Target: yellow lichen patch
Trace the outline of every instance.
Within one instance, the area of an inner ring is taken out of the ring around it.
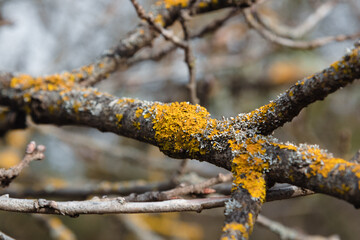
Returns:
[[[151,112],[155,115],[153,121],[155,133],[155,137],[161,149],[165,151],[171,150],[175,152],[181,152],[185,151],[191,154],[201,153],[202,154],[206,152],[200,148],[198,138],[203,136],[203,134],[210,120],[210,115],[205,108],[198,105],[194,105],[184,102],[181,103],[175,102],[170,104],[156,104],[151,108]]]
[[[319,148],[309,147],[303,151],[302,154],[306,154],[313,161],[309,167],[312,170],[305,175],[309,178],[318,174],[326,178],[328,177],[329,173],[335,170],[340,171],[345,171],[349,168],[354,173],[358,180],[358,187],[360,190],[360,165],[358,164],[349,162],[343,159],[330,157],[326,154],[321,151]],[[344,185],[341,191],[345,192],[348,187]]]
[[[81,106],[81,103],[76,101],[75,101],[73,105],[74,112],[77,113],[78,113]]]
[[[266,116],[264,115],[270,111],[273,111],[277,103],[271,102],[270,103],[259,108],[251,112],[246,114],[245,116],[245,120],[249,121],[250,120],[256,118],[256,122],[257,121],[260,123],[265,121],[267,119],[263,117]]]
[[[189,0],[164,0],[164,3],[166,8],[170,8],[175,6],[179,6],[184,7],[188,6],[189,2]]]
[[[91,75],[92,74],[94,70],[94,66],[92,65],[87,65],[89,66],[85,66],[80,69],[83,71],[84,71],[89,75]]]
[[[333,63],[330,65],[333,69],[334,68],[335,71],[338,71],[339,67],[339,62],[338,61]]]
[[[139,130],[140,130],[140,124],[141,126],[140,122],[134,122],[133,125],[135,127]]]
[[[209,4],[210,3],[204,2],[199,2],[198,7],[203,8],[207,7]]]
[[[158,24],[163,27],[165,26],[165,22],[162,15],[158,14],[158,16],[157,14],[154,20],[155,23]]]
[[[229,232],[234,231],[239,231],[244,238],[247,239],[249,238],[249,234],[246,229],[246,227],[242,224],[235,222],[230,222],[232,223],[228,223],[223,227],[222,231],[224,232],[229,231]],[[226,238],[222,238],[221,240],[227,239],[229,238],[224,237]]]
[[[121,98],[123,99],[119,99],[117,102],[117,104],[126,104],[133,103],[136,101],[134,99],[128,98]]]
[[[342,159],[335,158],[331,158],[326,154],[321,151],[321,149],[309,146],[301,154],[309,156],[312,161],[312,163],[309,167],[313,170],[309,173],[307,173],[307,177],[314,176],[317,174],[319,174],[326,178],[330,172],[334,170],[335,167],[343,168],[345,169],[346,167],[340,165],[347,165],[350,163]]]
[[[150,117],[151,117],[151,113],[147,112],[149,113],[145,113],[143,117],[145,118],[143,119],[146,119]]]
[[[335,191],[341,194],[343,194],[347,193],[350,189],[350,187],[345,184],[343,184],[342,183],[341,188],[335,188]]]
[[[143,111],[143,109],[139,108],[138,108],[135,113],[135,117],[138,118],[142,115]]]
[[[121,126],[121,121],[123,118],[123,114],[117,114],[115,115],[117,119],[117,124],[120,128]]]
[[[330,65],[334,70],[336,72],[337,72],[340,70],[344,72],[342,73],[349,74],[353,71],[349,68],[349,63],[357,63],[358,61],[358,55],[360,50],[359,48],[355,48],[345,57],[343,57],[343,59],[339,61],[337,61]]]
[[[265,180],[263,176],[264,170],[269,168],[269,163],[260,157],[265,154],[266,150],[261,146],[265,141],[261,139],[254,142],[253,139],[247,139],[245,143],[239,144],[234,140],[230,140],[229,143],[233,151],[235,150],[239,150],[244,153],[242,153],[236,156],[233,160],[232,171],[234,175],[233,183],[234,183],[233,191],[240,187],[247,190],[253,198],[259,199],[263,202],[265,200],[266,192]]]
[[[23,74],[17,76],[12,78],[10,84],[10,88],[20,88],[23,90],[32,89],[36,91],[43,90],[48,91],[67,90],[71,90],[75,84],[76,76],[70,73],[64,73],[62,74],[56,74],[48,76],[35,78],[29,75]]]
[[[289,144],[285,145],[287,144],[272,143],[272,145],[279,147],[281,149],[286,149],[294,151],[297,151],[297,147],[293,145]]]

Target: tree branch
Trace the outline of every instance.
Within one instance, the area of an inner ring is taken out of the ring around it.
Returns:
[[[0,199],[0,210],[14,212],[30,213],[53,214],[63,215],[72,217],[76,217],[82,214],[107,214],[130,213],[148,213],[171,212],[176,212],[191,211],[200,212],[203,210],[223,206],[225,202],[230,198],[226,197],[217,197],[201,199],[194,199],[190,200],[182,199],[170,200],[158,202],[125,202],[123,198],[120,197],[116,198],[103,198],[101,199],[96,197],[90,200],[80,201],[74,201],[64,202],[41,199],[20,199],[10,198],[6,196],[2,196]]]
[[[27,167],[30,162],[36,160],[41,160],[46,156],[44,155],[45,147],[41,145],[36,146],[36,142],[32,141],[27,146],[25,155],[22,161],[17,165],[9,169],[4,169],[0,168],[0,186],[5,187],[9,185],[13,179],[15,179],[21,172],[25,167]]]
[[[258,133],[264,134],[266,135],[272,133],[273,131],[287,122],[291,121],[294,117],[298,115],[303,108],[316,101],[322,100],[328,95],[335,91],[360,78],[360,42],[358,42],[353,49],[343,56],[341,60],[335,62],[322,71],[299,81],[284,93],[280,95],[277,99],[245,115],[239,115],[236,121],[238,122],[249,121],[249,127],[257,129]]]
[[[266,39],[272,42],[282,46],[298,49],[311,49],[319,47],[336,41],[338,42],[347,40],[356,39],[360,37],[360,33],[356,33],[351,35],[342,35],[325,37],[319,38],[315,40],[307,41],[294,40],[276,35],[276,34],[265,28],[261,25],[257,18],[256,11],[249,9],[244,9],[243,12],[246,20],[251,28],[255,29],[258,33]]]

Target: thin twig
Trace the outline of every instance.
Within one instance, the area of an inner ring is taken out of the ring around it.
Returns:
[[[257,222],[258,223],[262,226],[267,228],[274,233],[278,235],[279,235],[280,239],[285,240],[315,240],[340,240],[339,236],[335,235],[328,237],[309,235],[307,235],[296,230],[291,228],[287,227],[280,223],[269,219],[261,215],[258,215]]]
[[[27,146],[24,158],[23,159],[19,164],[9,169],[5,169],[1,168],[0,171],[0,186],[5,187],[9,185],[13,179],[17,177],[25,167],[27,167],[29,163],[35,160],[40,160],[44,159],[45,155],[44,156],[45,146],[41,145],[36,146],[36,143],[32,140]]]
[[[118,195],[125,196],[132,193],[139,194],[151,191],[165,191],[173,188],[177,185],[173,181],[169,180],[158,182],[148,182],[141,180],[134,181],[114,182],[108,182],[106,181],[98,183],[75,184],[67,183],[65,182],[63,187],[56,187],[49,184],[40,186],[37,185],[25,188],[13,183],[10,187],[0,191],[0,195],[7,194],[13,197],[20,198],[31,197],[40,198],[45,198],[49,197],[53,198],[72,199],[85,199],[90,196]]]
[[[308,41],[298,41],[287,38],[283,38],[268,30],[263,27],[259,22],[256,16],[256,11],[249,9],[244,9],[243,11],[245,18],[249,25],[251,27],[255,30],[262,36],[266,39],[270,41],[279,45],[291,48],[300,49],[307,49],[307,50],[319,47],[336,41],[338,42],[353,39],[360,37],[360,33],[356,33],[351,35],[342,35],[323,37],[314,40]]]
[[[196,88],[196,78],[195,61],[192,49],[189,43],[190,37],[189,31],[187,26],[186,24],[186,20],[189,16],[188,15],[185,11],[182,11],[181,14],[180,22],[184,33],[184,39],[187,43],[185,49],[184,47],[185,58],[185,62],[188,68],[189,74],[189,79],[188,88],[190,92],[190,100],[192,104],[199,104],[199,98],[197,97]]]
[[[220,183],[227,182],[232,180],[232,174],[222,175],[224,174],[219,174],[218,176],[207,180],[198,184],[188,185],[189,186],[180,187],[170,190],[160,192],[154,191],[141,194],[138,195],[132,194],[125,198],[126,201],[131,202],[135,201],[136,202],[155,201],[172,199],[177,197],[193,193],[196,194],[203,194],[207,191],[206,188]]]
[[[172,212],[177,212],[192,211],[201,212],[202,210],[224,206],[225,202],[228,201],[229,197],[217,197],[198,199],[190,199],[192,200],[180,199],[170,200],[158,202],[125,202],[124,198],[119,197],[115,198],[102,198],[102,199],[95,197],[91,200],[79,201],[72,201],[64,202],[41,199],[20,199],[10,198],[7,196],[0,196],[0,210],[14,212],[33,213],[65,215],[72,217],[76,217],[82,214],[107,214],[130,213],[149,213]]]
[[[60,140],[68,144],[82,148],[89,149],[93,151],[102,152],[106,152],[106,154],[116,159],[119,159],[128,163],[132,165],[138,165],[142,167],[145,167],[150,170],[163,171],[167,171],[172,170],[177,166],[173,166],[166,165],[159,163],[158,159],[147,156],[141,151],[133,147],[128,146],[120,148],[119,146],[116,146],[102,142],[75,132],[66,131],[53,126],[40,126],[33,124],[29,123],[30,126],[41,134],[54,136]]]
[[[191,34],[190,32],[190,39],[193,39],[202,37],[207,34],[215,31],[221,27],[227,21],[232,17],[241,12],[239,9],[232,9],[224,16],[209,23],[196,32]],[[152,52],[149,54],[142,55],[129,60],[128,62],[128,66],[131,66],[143,61],[150,60],[157,61],[177,49],[177,45],[171,45],[166,48],[156,52]]]
[[[259,23],[266,27],[270,31],[278,35],[283,37],[295,39],[303,37],[307,33],[313,29],[316,25],[330,13],[339,1],[340,0],[334,0],[332,1],[328,1],[324,3],[317,8],[314,13],[307,17],[302,23],[302,24],[296,27],[290,27],[277,24],[279,23],[273,24],[272,25],[271,20],[267,20],[260,16],[260,13],[258,16]]]
[[[184,49],[187,47],[187,43],[183,42],[181,39],[176,36],[170,31],[166,29],[155,23],[154,19],[152,15],[147,15],[141,5],[135,0],[131,0],[132,3],[139,17],[140,18],[144,20],[151,26],[167,40]]]

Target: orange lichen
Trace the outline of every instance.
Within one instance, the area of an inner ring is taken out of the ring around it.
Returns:
[[[84,71],[89,75],[91,75],[92,74],[94,70],[94,66],[92,65],[87,65],[89,66],[85,66],[80,69],[83,71]]]
[[[275,109],[276,103],[274,102],[270,102],[270,103],[259,108],[251,112],[246,114],[245,116],[245,120],[249,121],[250,120],[256,118],[256,120],[260,123],[265,121],[267,119],[263,116],[270,111],[272,111]]]
[[[117,103],[118,104],[126,104],[133,103],[136,101],[134,99],[128,98],[122,98],[118,100]]]
[[[29,75],[23,74],[17,76],[12,78],[10,84],[10,88],[19,88],[23,90],[32,89],[36,91],[42,90],[46,91],[69,90],[73,88],[75,84],[76,76],[70,73],[64,73],[62,74],[56,74],[48,76],[35,78]]]
[[[297,151],[298,148],[296,146],[289,144],[288,144],[272,143],[272,145],[279,147],[281,149],[286,149],[294,151]]]
[[[232,223],[228,223],[223,227],[222,231],[224,232],[229,231],[239,231],[244,238],[247,239],[249,238],[249,233],[244,225],[236,222],[230,222]],[[224,237],[220,239],[223,240],[228,239],[230,238]]]
[[[140,124],[141,126],[140,122],[134,122],[133,125],[135,127],[139,130],[140,130]]]
[[[123,118],[123,114],[117,114],[115,115],[117,119],[117,124],[120,128],[121,126],[121,121]]]
[[[269,168],[269,163],[262,159],[261,157],[265,154],[266,150],[262,146],[265,141],[261,139],[255,141],[252,139],[247,139],[245,143],[237,144],[237,140],[229,140],[229,143],[233,151],[236,150],[242,152],[233,159],[232,171],[234,175],[234,181],[233,179],[234,186],[232,190],[236,190],[238,186],[239,187],[246,189],[253,198],[259,199],[263,202],[265,199],[266,190],[265,183],[266,185],[263,175],[264,170]]]
[[[81,103],[76,101],[75,101],[73,105],[74,112],[77,113],[78,113],[81,106]]]
[[[179,103],[175,102],[170,104],[156,104],[151,108],[151,112],[155,115],[153,121],[155,133],[155,137],[161,149],[166,151],[171,150],[175,152],[181,152],[185,151],[190,153],[192,155],[197,153],[204,154],[205,150],[200,147],[199,140],[203,135],[209,121],[211,121],[210,116],[206,109],[198,105],[194,105],[184,102]]]
[[[360,190],[360,168],[359,164],[352,163],[340,158],[333,158],[322,152],[321,149],[308,146],[302,153],[308,155],[312,162],[310,166],[311,171],[305,175],[309,178],[318,174],[319,174],[325,178],[329,177],[329,173],[335,170],[340,171],[344,171],[348,169],[352,169],[351,170],[359,180],[358,181],[358,187]]]
[[[138,108],[135,113],[135,117],[138,118],[142,115],[143,111],[143,109],[139,108]]]
[[[184,7],[188,6],[189,2],[189,0],[163,0],[164,3],[166,8],[170,8],[175,6],[179,6]]]
[[[330,65],[334,70],[336,72],[340,71],[340,70],[345,74],[349,74],[352,72],[350,68],[349,64],[356,63],[358,62],[358,55],[360,50],[359,48],[355,48],[345,57],[343,57],[343,59],[335,62]]]
[[[158,14],[158,16],[157,14],[154,20],[155,23],[158,24],[163,27],[165,26],[165,22],[162,15]]]

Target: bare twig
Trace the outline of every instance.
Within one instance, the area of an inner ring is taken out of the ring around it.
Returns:
[[[205,209],[220,207],[230,198],[228,197],[219,197],[185,200],[187,199],[179,199],[156,202],[125,202],[124,198],[119,197],[115,198],[103,198],[101,199],[96,197],[90,200],[80,201],[72,201],[64,202],[41,199],[20,199],[10,198],[7,196],[2,196],[0,199],[0,210],[13,212],[34,213],[67,215],[65,216],[76,217],[82,214],[106,214],[129,213],[149,213],[193,211],[200,212]]]
[[[146,192],[153,191],[163,191],[171,189],[176,186],[174,182],[170,180],[161,182],[148,182],[140,180],[134,181],[114,182],[88,183],[79,185],[73,184],[67,184],[63,187],[52,187],[51,185],[35,186],[30,187],[26,188],[13,184],[8,188],[0,191],[0,195],[4,194],[8,194],[13,197],[20,198],[28,197],[43,198],[47,197],[67,199],[84,199],[89,196],[118,195],[125,196],[132,193],[139,194]]]
[[[339,1],[337,0],[327,1],[318,7],[313,14],[312,14],[304,21],[299,26],[295,27],[290,27],[282,25],[277,24],[272,24],[271,20],[267,20],[259,15],[258,16],[259,23],[265,27],[272,32],[280,36],[295,39],[300,38],[310,31],[323,19],[330,13]]]
[[[139,3],[135,0],[131,0],[132,3],[139,17],[140,18],[144,20],[151,26],[167,40],[184,49],[187,47],[187,43],[184,42],[179,38],[173,34],[173,33],[157,24],[156,24],[152,15],[147,15],[144,10]]]
[[[285,240],[315,240],[340,240],[339,236],[335,235],[328,237],[309,235],[307,235],[296,230],[285,226],[278,222],[269,219],[264,216],[260,215],[258,215],[257,222],[258,223],[262,226],[267,228],[271,231],[278,235],[279,235],[280,239]]]
[[[207,188],[216,184],[231,181],[232,177],[232,174],[222,175],[224,174],[219,174],[217,177],[209,179],[201,183],[182,187],[179,187],[171,190],[159,192],[149,192],[142,194],[137,195],[133,194],[127,197],[125,197],[126,201],[134,201],[138,202],[151,201],[168,200],[177,197],[193,193],[196,194],[202,194],[206,192],[206,187]]]
[[[45,146],[41,145],[36,146],[36,143],[33,141],[28,144],[28,145],[26,149],[25,155],[22,161],[17,165],[9,169],[0,169],[0,184],[3,188],[4,187],[8,186],[13,179],[17,177],[24,168],[27,167],[30,162],[36,160],[40,160],[44,159],[45,155],[44,156]]]
[[[259,22],[256,16],[256,11],[249,9],[244,9],[243,11],[245,18],[249,25],[251,27],[255,30],[262,36],[266,39],[270,41],[279,45],[291,48],[300,49],[311,49],[319,47],[336,41],[338,42],[353,39],[360,37],[360,33],[356,33],[351,35],[340,35],[334,36],[324,37],[309,41],[298,41],[287,38],[284,38],[279,36],[263,27]]]
[[[228,20],[232,17],[239,13],[241,11],[238,9],[232,9],[224,16],[209,23],[199,30],[197,32],[190,34],[190,38],[193,39],[197,38],[202,37],[207,34],[215,31],[221,27]],[[171,45],[166,48],[156,52],[152,52],[148,54],[145,54],[128,60],[128,66],[134,65],[142,61],[151,60],[157,61],[177,49],[177,45]]]
[[[196,78],[195,61],[192,49],[189,43],[190,37],[189,31],[187,26],[186,23],[187,18],[189,18],[189,14],[185,11],[182,11],[181,14],[180,22],[183,30],[184,35],[184,39],[187,43],[185,49],[184,47],[185,58],[185,62],[188,68],[189,74],[189,79],[188,88],[190,92],[190,100],[192,104],[199,104],[199,100],[197,96],[196,89]]]
[[[112,157],[128,163],[132,165],[139,165],[146,168],[150,170],[167,171],[172,170],[176,167],[174,166],[165,165],[159,162],[158,159],[152,158],[146,155],[142,152],[134,147],[127,146],[125,147],[114,146],[113,144],[108,144],[83,135],[75,132],[66,131],[53,126],[40,126],[30,123],[29,125],[34,129],[40,133],[44,135],[49,135],[54,136],[60,140],[68,144],[82,148],[89,149],[100,152],[106,152],[106,154]]]

